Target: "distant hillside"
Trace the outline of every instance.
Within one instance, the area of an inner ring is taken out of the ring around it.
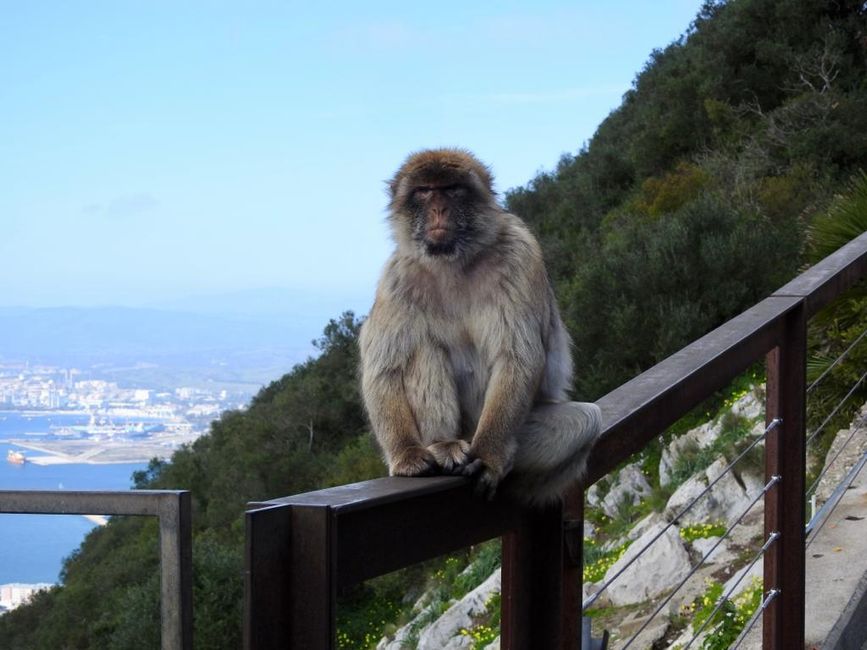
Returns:
[[[165,310],[116,307],[80,308],[0,308],[0,361],[23,361],[96,370],[101,376],[160,388],[180,384],[195,384],[206,381],[252,385],[253,390],[306,359],[315,351],[310,342],[320,328],[285,316],[243,318]]]

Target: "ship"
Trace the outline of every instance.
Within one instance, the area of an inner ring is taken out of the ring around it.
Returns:
[[[22,465],[27,461],[23,453],[15,450],[9,450],[7,454],[7,461],[10,463]]]

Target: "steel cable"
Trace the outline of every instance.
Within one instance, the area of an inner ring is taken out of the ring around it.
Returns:
[[[850,470],[828,499],[807,524],[805,528],[806,534],[809,538],[805,546],[805,550],[809,548],[817,535],[841,501],[846,491],[867,463],[867,452],[865,452],[860,459]]]
[[[780,589],[772,589],[767,592],[767,595],[756,611],[753,615],[749,623],[741,633],[734,645],[730,650],[735,650],[738,648],[754,626],[759,617],[776,597],[778,597],[780,593]]]
[[[690,571],[677,585],[654,611],[636,632],[622,648],[622,650],[626,650],[646,628],[653,619],[657,616],[673,597],[704,563],[722,542],[730,535],[733,528],[739,524],[747,514],[751,511],[753,507],[767,492],[770,488],[781,480],[781,476],[775,474],[761,491],[729,527],[721,537]]]
[[[831,419],[839,410],[842,406],[864,381],[867,376],[867,370],[852,387],[849,391],[835,407],[820,425],[807,437],[806,444],[809,445],[812,441],[823,429]]]
[[[766,438],[768,433],[782,423],[781,418],[774,418],[760,435],[743,451],[712,481],[689,503],[664,527],[631,559],[626,563],[609,579],[604,582],[599,590],[582,603],[582,612],[592,605],[610,585],[614,582],[668,530],[678,522],[682,516],[694,507],[696,503],[700,500],[727,474],[732,470],[735,465],[739,461],[758,444]]]
[[[806,392],[808,394],[818,385],[839,362],[867,335],[867,330],[863,331],[849,347],[840,354],[829,367],[824,370],[817,379],[816,379],[807,387]]]
[[[814,492],[822,478],[824,477],[842,453],[854,437],[858,431],[857,427],[852,429],[849,435],[831,460],[826,463],[823,469],[818,476],[807,490],[805,494],[810,494]],[[860,383],[867,375],[867,371],[858,382]]]
[[[700,635],[716,614],[722,607],[724,602],[729,599],[737,587],[746,576],[758,560],[763,557],[772,544],[782,535],[775,531],[769,535],[768,539],[751,561],[745,568],[730,589],[720,597],[716,605],[704,622],[695,633],[683,650],[687,650]]]

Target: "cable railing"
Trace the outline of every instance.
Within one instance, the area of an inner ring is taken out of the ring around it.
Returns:
[[[838,403],[814,431],[808,435],[807,442],[808,445],[823,431],[825,427],[833,418],[839,412],[842,407],[864,382],[867,377],[867,372],[866,370],[850,389],[847,393]]]
[[[710,481],[706,487],[685,506],[645,544],[645,546],[619,568],[611,577],[606,579],[592,595],[582,603],[582,610],[586,611],[608,588],[612,584],[622,576],[628,568],[642,556],[669,530],[680,522],[684,515],[691,511],[726,475],[733,471],[738,462],[742,459],[767,437],[768,433],[777,427],[783,422],[775,417],[760,435],[755,438],[717,477]]]
[[[244,631],[246,648],[299,648],[314,650],[336,647],[337,593],[367,579],[489,539],[502,536],[501,649],[537,648],[577,650],[581,645],[580,611],[597,600],[582,603],[582,529],[585,489],[619,467],[695,407],[764,357],[767,365],[765,427],[753,446],[764,443],[764,477],[761,490],[728,526],[727,535],[763,500],[763,541],[750,566],[762,561],[764,598],[737,643],[762,619],[762,645],[765,650],[786,650],[804,646],[806,512],[806,328],[808,319],[867,276],[867,236],[866,232],[759,303],[598,400],[603,416],[602,432],[588,459],[588,477],[556,507],[533,511],[499,498],[489,503],[473,498],[470,482],[458,477],[380,479],[251,504],[247,514]],[[701,556],[704,563],[717,550],[716,546]],[[730,598],[738,584],[725,589]],[[686,516],[681,511],[670,525]],[[707,632],[697,628],[693,638]]]
[[[732,585],[727,591],[720,596],[715,605],[704,621],[694,633],[683,650],[688,650],[696,640],[698,640],[702,633],[715,618],[716,614],[721,610],[725,602],[729,600],[736,591],[738,586],[751,571],[759,559],[762,559],[771,546],[780,538],[780,532],[774,532],[769,535],[767,540],[746,566],[740,570],[740,574]]]
[[[812,544],[818,533],[823,527],[841,501],[843,496],[853,483],[856,478],[867,463],[867,453],[866,451],[850,469],[846,475],[836,487],[822,507],[818,509],[806,526],[807,542],[806,549]]]
[[[768,492],[771,488],[779,483],[782,478],[778,475],[773,475],[762,490],[749,504],[711,547],[690,570],[687,574],[661,602],[646,620],[625,644],[623,650],[630,647],[648,626],[652,620],[662,612],[665,607],[694,574],[703,566],[724,540],[730,536],[732,531],[747,515],[754,507]],[[775,531],[768,537],[774,541],[781,535]]]
[[[696,496],[685,506],[680,509],[637,553],[630,553],[630,559],[624,563],[618,563],[618,569],[610,576],[606,575],[602,583],[594,586],[594,591],[582,604],[582,611],[586,611],[601,598],[608,588],[622,577],[630,567],[641,559],[669,530],[677,525],[728,474],[734,471],[735,466],[758,445],[763,442],[771,430],[783,423],[779,418],[773,418],[767,427]],[[655,609],[647,616],[639,627],[620,647],[624,650],[633,646],[643,633],[707,561],[724,541],[730,538],[733,530],[772,486],[781,480],[781,476],[773,476],[764,488],[743,512],[712,545],[686,574],[659,602]],[[804,528],[808,539],[804,548],[809,547],[867,461],[866,451],[836,487],[822,508],[815,512]],[[772,531],[765,542],[733,583],[716,601],[713,608],[682,649],[690,648],[711,624],[726,602],[730,600],[745,577],[781,536],[780,531]],[[867,378],[865,371],[817,427],[807,437],[806,441],[808,445],[818,437]],[[858,430],[853,428],[844,442],[833,449],[834,455],[826,461],[822,470],[806,491],[807,495],[814,494],[817,487],[853,440]],[[866,329],[806,388],[805,395],[809,395],[852,351],[867,335]],[[774,596],[760,604],[756,612],[761,613],[770,603],[778,590],[771,590]],[[745,627],[747,632],[756,623],[753,618]]]
[[[732,646],[731,650],[735,650],[740,647],[744,640],[746,639],[760,617],[770,605],[781,593],[781,589],[770,589],[764,593],[764,598],[738,638]]]
[[[853,348],[857,346],[858,343],[867,336],[867,330],[865,330],[819,375],[806,389],[807,394],[811,393],[840,362],[846,358]]]
[[[783,423],[779,418],[774,418],[763,431],[724,468],[702,491],[683,507],[636,553],[632,553],[628,561],[618,564],[618,569],[610,576],[606,575],[602,583],[594,586],[594,591],[582,604],[582,611],[586,611],[601,598],[608,588],[622,577],[631,566],[637,562],[672,528],[680,524],[686,514],[692,511],[700,501],[709,495],[713,489],[725,476],[734,471],[737,464],[758,445],[763,443],[769,432]],[[708,560],[725,540],[730,539],[734,527],[740,523],[772,486],[781,480],[781,476],[773,476],[771,480],[742,513],[711,546],[680,581],[667,593],[639,627],[620,647],[624,650],[633,646],[643,633]],[[843,478],[822,508],[814,512],[804,531],[808,537],[805,548],[809,547],[867,461],[866,451]],[[740,573],[739,577],[716,601],[713,608],[682,649],[686,650],[694,644],[711,624],[726,602],[732,598],[740,584],[753,567],[781,536],[777,530],[767,535],[767,540]],[[851,387],[845,395],[807,438],[807,445],[818,437],[867,378],[866,371]],[[844,442],[834,450],[834,455],[827,460],[822,470],[806,491],[807,496],[813,494],[823,478],[846,450],[859,430],[853,428]],[[808,394],[840,364],[866,335],[866,330],[853,341],[804,392]],[[764,611],[760,604],[756,611]]]

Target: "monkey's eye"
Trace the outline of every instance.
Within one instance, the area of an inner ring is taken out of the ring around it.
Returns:
[[[462,185],[455,185],[448,187],[445,191],[448,197],[453,198],[459,198],[465,196],[467,192],[467,188]]]
[[[420,199],[426,199],[430,197],[432,193],[432,189],[428,187],[418,187],[413,190],[413,194],[415,198]]]

